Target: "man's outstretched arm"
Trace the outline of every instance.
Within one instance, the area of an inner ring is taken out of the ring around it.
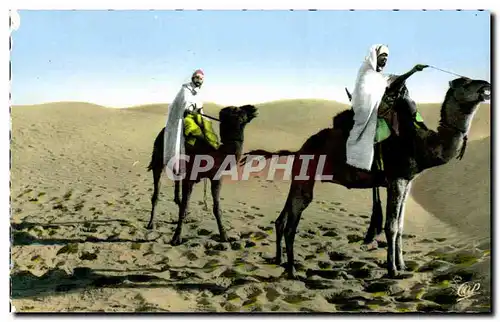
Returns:
[[[415,73],[424,69],[428,67],[428,65],[416,64],[411,70],[406,73],[396,77],[391,83],[389,86],[390,89],[398,88],[399,87],[411,76]]]

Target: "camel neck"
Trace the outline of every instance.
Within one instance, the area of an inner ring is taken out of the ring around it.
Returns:
[[[221,145],[219,149],[226,154],[233,154],[240,155],[242,151],[243,141],[243,127],[238,126],[237,128],[233,128],[225,126],[225,124],[221,123],[220,127]]]
[[[432,165],[434,166],[440,165],[448,162],[457,155],[459,150],[467,139],[467,137],[477,104],[468,106],[459,104],[454,97],[448,94],[442,106],[440,123],[437,130],[437,140],[434,141],[435,146],[431,147],[433,159]],[[471,113],[467,114],[463,111],[471,111]]]

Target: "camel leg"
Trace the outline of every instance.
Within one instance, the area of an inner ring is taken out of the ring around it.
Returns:
[[[292,183],[291,191],[290,208],[287,218],[285,228],[285,240],[287,256],[287,264],[286,269],[289,279],[294,279],[294,251],[293,246],[297,227],[303,211],[308,207],[313,198],[313,193],[314,181],[304,183]]]
[[[179,216],[176,230],[172,239],[170,243],[174,246],[181,244],[181,239],[182,225],[185,219],[187,211],[187,208],[192,191],[193,191],[194,181],[185,178],[182,182],[182,197],[181,204],[179,208]]]
[[[220,238],[221,242],[227,242],[228,240],[227,235],[225,231],[221,220],[221,216],[220,203],[219,201],[222,184],[220,180],[211,180],[211,190],[213,201],[213,211],[218,227],[220,235]]]
[[[389,182],[387,190],[387,204],[385,228],[385,232],[388,245],[387,248],[387,265],[389,277],[395,277],[397,272],[395,259],[396,245],[396,239],[398,231],[398,217],[404,197],[408,183],[408,180],[398,178]]]
[[[282,256],[282,252],[281,243],[285,227],[287,220],[288,213],[290,210],[290,205],[288,201],[288,199],[278,218],[275,223],[276,237],[276,253],[275,262],[276,266],[281,264]]]
[[[175,182],[174,180],[174,202],[179,208],[180,210],[181,202],[181,182],[180,180],[176,180]],[[189,214],[189,204],[187,204],[186,207],[186,214]]]
[[[406,201],[409,194],[411,187],[411,182],[408,182],[401,204],[397,220],[398,222],[398,230],[396,238],[396,266],[399,271],[403,271],[406,270],[406,266],[404,262],[403,253],[403,245],[402,240],[404,221],[404,216]]]
[[[154,166],[152,170],[153,170],[154,188],[153,194],[151,200],[152,208],[150,218],[150,220],[147,226],[147,229],[153,229],[154,227],[154,215],[155,209],[157,202],[161,184],[161,175],[163,170],[162,166],[158,167]]]
[[[174,202],[179,208],[180,210],[181,203],[181,199],[180,192],[181,182],[178,180],[177,179],[174,183]],[[189,214],[189,202],[186,206],[186,214]]]
[[[176,180],[174,183],[174,201],[177,206],[179,206],[181,205],[180,192],[180,181]]]
[[[374,186],[373,191],[373,202],[372,213],[370,221],[370,225],[364,239],[364,244],[370,244],[375,241],[375,239],[382,231],[383,219],[383,215],[380,197],[379,188]]]

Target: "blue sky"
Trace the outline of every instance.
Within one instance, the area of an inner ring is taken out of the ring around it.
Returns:
[[[187,80],[194,69],[201,68],[205,71],[206,79],[203,92],[205,100],[226,105],[252,103],[288,98],[321,98],[346,102],[344,87],[353,88],[357,72],[370,46],[376,43],[385,43],[391,48],[386,73],[402,74],[418,63],[428,64],[471,77],[490,80],[490,13],[486,11],[214,11],[32,11],[20,10],[21,24],[12,34],[12,104],[31,104],[55,101],[85,101],[115,107],[172,101],[181,84]],[[430,68],[413,76],[407,83],[411,94],[417,102],[442,102],[448,81],[455,77]]]

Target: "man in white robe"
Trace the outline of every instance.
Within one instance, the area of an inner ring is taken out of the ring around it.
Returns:
[[[370,171],[371,169],[374,157],[374,141],[376,132],[378,108],[387,87],[391,85],[395,86],[403,82],[416,72],[428,67],[427,65],[417,65],[411,70],[405,74],[399,76],[382,74],[382,71],[386,64],[389,53],[387,45],[377,44],[370,47],[370,50],[358,72],[355,88],[352,95],[352,106],[354,113],[354,124],[346,144],[347,164],[359,169]]]
[[[185,154],[184,147],[184,117],[186,111],[197,112],[203,114],[203,104],[200,98],[199,93],[204,80],[204,74],[202,70],[198,69],[192,75],[191,82],[183,84],[173,102],[169,105],[164,138],[164,166],[166,166],[175,174],[181,174],[184,170],[184,165],[180,157]]]

